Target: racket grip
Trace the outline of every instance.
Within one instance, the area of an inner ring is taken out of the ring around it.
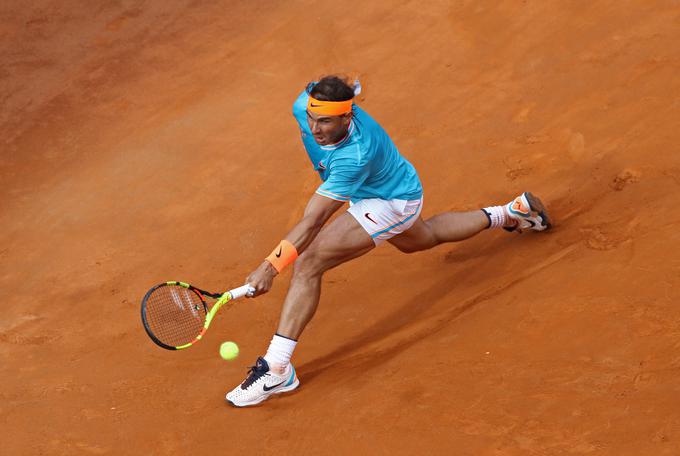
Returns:
[[[251,287],[251,286],[247,284],[237,288],[229,291],[232,297],[232,299],[237,299],[247,295],[247,294],[255,292],[255,288]]]

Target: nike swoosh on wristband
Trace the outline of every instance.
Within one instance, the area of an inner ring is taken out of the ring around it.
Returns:
[[[263,386],[263,390],[265,391],[269,391],[285,383],[285,380],[280,383],[269,387],[265,385]]]
[[[278,252],[275,255],[278,259],[281,255],[282,251],[282,247],[280,247]]]
[[[313,104],[315,103],[310,103],[310,106],[313,107],[320,107],[323,105]]]

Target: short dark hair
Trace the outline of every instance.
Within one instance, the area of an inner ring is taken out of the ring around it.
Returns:
[[[321,101],[344,101],[351,100],[354,96],[354,89],[343,79],[335,75],[330,75],[321,78],[318,83],[313,86],[309,92],[310,95],[314,98]]]

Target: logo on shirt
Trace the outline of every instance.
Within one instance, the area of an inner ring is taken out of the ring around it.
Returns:
[[[318,165],[319,169],[324,170],[326,170],[326,168],[324,164],[323,165],[322,161],[319,161]]]

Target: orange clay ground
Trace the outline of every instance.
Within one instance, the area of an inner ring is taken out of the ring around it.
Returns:
[[[398,2],[144,1],[6,0],[0,6],[0,290],[0,451],[3,455],[376,454],[529,455],[680,455],[680,8],[678,1],[504,1]],[[169,353],[153,345],[140,326],[139,303],[147,288],[161,281],[181,279],[211,290],[238,286],[295,223],[319,181],[305,155],[291,112],[291,103],[308,81],[329,72],[359,73],[365,90],[358,102],[384,126],[403,154],[418,168],[425,190],[424,216],[506,202],[525,189],[544,199],[557,223],[553,232],[519,236],[499,231],[409,256],[387,245],[326,275],[321,305],[293,357],[303,386],[296,392],[247,410],[226,406],[223,394],[241,381],[274,332],[291,271],[278,278],[272,293],[221,312],[204,341],[190,350]],[[238,342],[242,355],[231,363],[219,359],[218,346],[226,339]]]

